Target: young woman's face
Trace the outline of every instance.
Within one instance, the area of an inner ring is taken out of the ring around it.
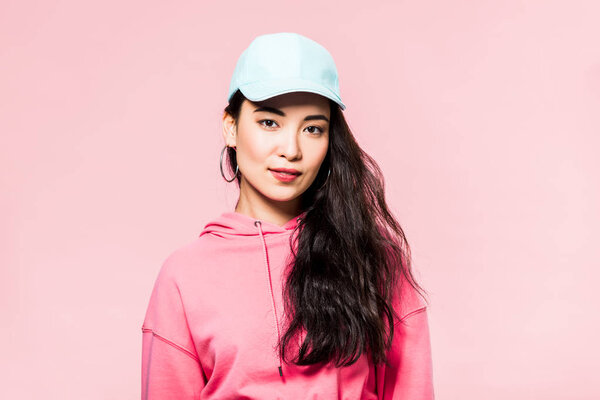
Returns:
[[[242,176],[241,189],[255,191],[271,200],[284,202],[296,199],[313,183],[327,153],[329,142],[329,125],[330,115],[329,100],[317,94],[305,92],[294,92],[273,97],[263,101],[255,102],[245,100],[242,105],[237,127],[231,123],[225,123],[225,138],[228,145],[236,147],[236,159]],[[295,169],[300,174],[291,180],[289,175],[279,176],[272,170],[280,168]]]

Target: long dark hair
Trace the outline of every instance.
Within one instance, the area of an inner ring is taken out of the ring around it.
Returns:
[[[395,322],[399,317],[392,305],[392,296],[400,297],[398,288],[401,274],[417,292],[424,292],[411,273],[410,248],[401,227],[389,210],[385,201],[383,176],[376,162],[359,147],[337,103],[330,100],[329,148],[315,181],[301,196],[301,211],[308,211],[290,237],[291,256],[289,260],[289,273],[285,283],[283,296],[289,324],[277,347],[284,359],[291,340],[304,328],[306,335],[293,362],[298,365],[308,365],[335,360],[335,367],[351,365],[359,359],[363,352],[367,353],[375,364],[388,363],[386,352],[391,346]],[[224,111],[233,117],[237,126],[244,96],[239,89],[232,97]],[[230,174],[237,170],[236,151],[229,146],[228,153]],[[242,181],[239,171],[236,180],[239,187]]]

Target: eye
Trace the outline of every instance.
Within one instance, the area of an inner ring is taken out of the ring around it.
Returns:
[[[258,123],[265,127],[270,128],[273,126],[271,125],[264,125],[263,122],[268,122],[275,123],[276,125],[275,121],[269,119],[266,119],[258,121]]]
[[[324,133],[323,129],[317,126],[310,126],[305,129],[315,128],[319,131],[315,134],[317,135],[321,135],[320,134]],[[310,132],[308,133],[313,133],[313,134],[316,132],[312,131],[314,132]]]
[[[308,129],[310,134],[318,136],[324,133],[324,131],[321,127],[317,126],[310,126],[304,129]],[[272,128],[278,124],[273,120],[267,119],[262,119],[264,120],[259,120],[258,123],[264,127],[268,128]]]

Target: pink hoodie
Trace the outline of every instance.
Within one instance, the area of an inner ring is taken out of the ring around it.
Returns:
[[[252,217],[235,212],[226,212],[206,225],[198,238],[172,252],[165,260],[156,279],[142,327],[142,399],[385,399],[422,400],[433,399],[432,362],[426,304],[409,284],[402,285],[402,302],[393,306],[406,324],[396,323],[392,348],[388,351],[391,367],[379,366],[375,369],[364,354],[352,366],[336,368],[330,364],[304,366],[282,363],[274,347],[282,334],[283,304],[282,296],[283,272],[286,259],[291,253],[289,247],[290,235],[304,212],[281,226],[265,221],[256,221]]]

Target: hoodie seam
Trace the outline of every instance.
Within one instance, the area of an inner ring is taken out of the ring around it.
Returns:
[[[185,311],[185,307],[183,301],[183,299],[179,285],[175,283],[181,304],[181,306],[184,311],[183,315],[185,322],[187,331],[191,336],[191,331],[189,325],[187,314]],[[186,349],[186,351],[189,351],[194,357],[198,362],[200,364],[201,364],[198,357],[197,356],[198,353],[193,338],[190,338],[193,346],[194,346],[194,352],[190,351]]]
[[[402,317],[400,319],[395,325],[396,325],[401,322],[418,313],[425,311],[427,308],[427,306],[422,306],[424,307],[421,307],[408,313]]]
[[[172,347],[180,351],[188,356],[194,360],[200,365],[201,365],[199,358],[192,352],[184,347],[165,337],[159,334],[150,328],[142,327],[142,333],[152,333],[153,336],[166,343]]]

